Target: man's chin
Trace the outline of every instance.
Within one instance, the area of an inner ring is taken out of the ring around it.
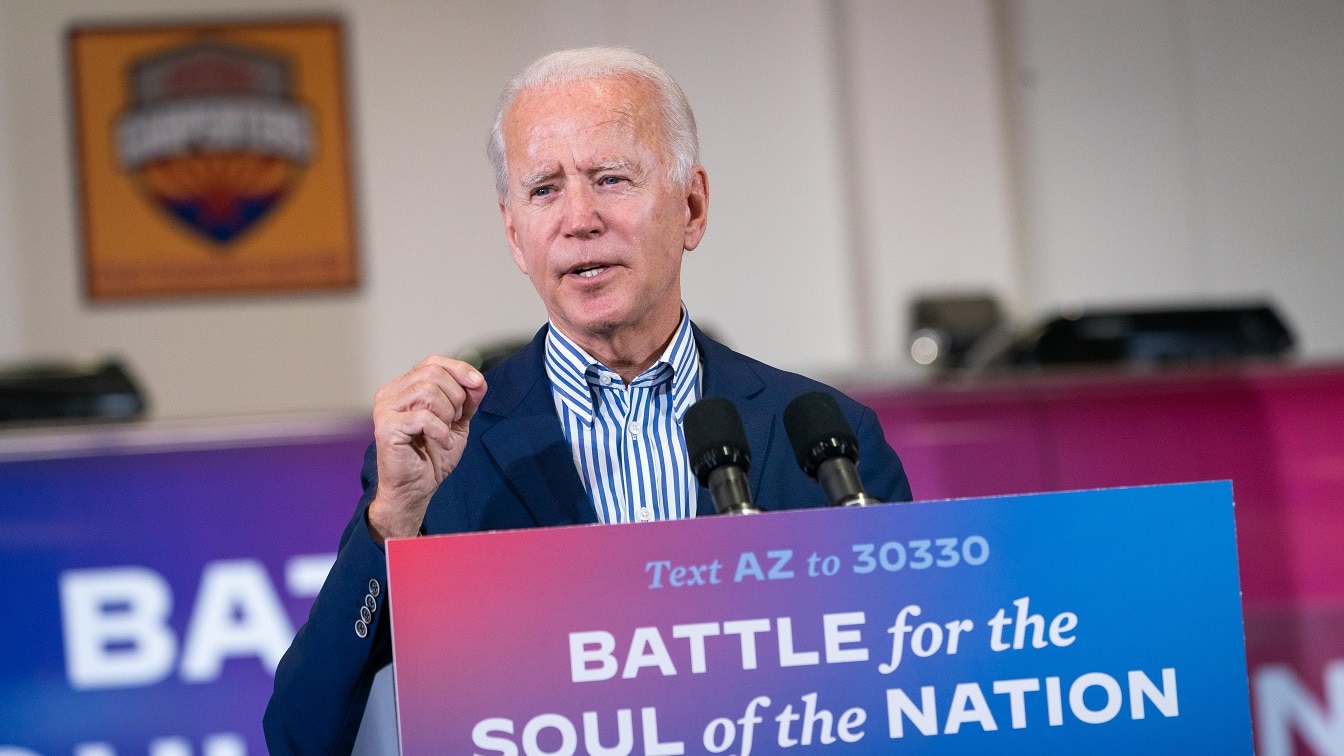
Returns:
[[[608,299],[592,299],[562,312],[563,319],[553,318],[566,334],[574,338],[585,338],[609,340],[638,334],[643,328],[659,328],[652,310],[636,306],[643,303]],[[658,339],[665,334],[652,334]]]
[[[576,313],[571,313],[560,319],[554,319],[568,335],[580,338],[584,337],[606,339],[618,334],[628,326],[628,317],[621,313],[592,308]]]

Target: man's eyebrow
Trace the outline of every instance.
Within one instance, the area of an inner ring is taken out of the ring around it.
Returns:
[[[626,160],[613,160],[598,164],[589,169],[588,173],[597,173],[610,171],[625,172],[635,172],[639,170],[638,165]]]
[[[542,169],[523,175],[520,180],[520,185],[524,187],[531,187],[542,184],[554,178],[560,172],[554,169]]]

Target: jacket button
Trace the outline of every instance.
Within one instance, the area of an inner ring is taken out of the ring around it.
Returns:
[[[377,601],[371,593],[365,596],[364,604],[370,612],[377,612]]]
[[[375,598],[379,596],[381,592],[381,587],[379,583],[376,579],[370,579],[368,585],[369,594]]]
[[[372,618],[372,612],[365,606],[360,606],[360,613],[361,621],[367,624],[371,622]]]
[[[362,638],[366,638],[369,637],[369,624],[360,618],[355,621],[355,634]]]

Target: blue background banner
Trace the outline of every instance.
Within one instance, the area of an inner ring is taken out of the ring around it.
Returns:
[[[272,687],[274,667],[303,619],[330,565],[341,530],[360,494],[358,471],[370,434],[368,422],[341,422],[315,430],[297,427],[227,438],[218,431],[168,433],[164,443],[149,429],[126,429],[118,442],[86,450],[62,449],[57,456],[0,461],[0,572],[9,587],[7,621],[0,623],[0,745],[42,755],[190,753],[223,756],[266,753],[260,719]]]

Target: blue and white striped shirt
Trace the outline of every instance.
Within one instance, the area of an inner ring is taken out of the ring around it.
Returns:
[[[681,424],[687,410],[701,395],[700,359],[689,319],[683,307],[682,321],[666,350],[656,363],[625,386],[620,376],[591,357],[551,324],[546,338],[545,363],[563,433],[572,450],[576,468],[602,523],[623,523],[694,517],[696,506],[696,482],[690,470]]]

